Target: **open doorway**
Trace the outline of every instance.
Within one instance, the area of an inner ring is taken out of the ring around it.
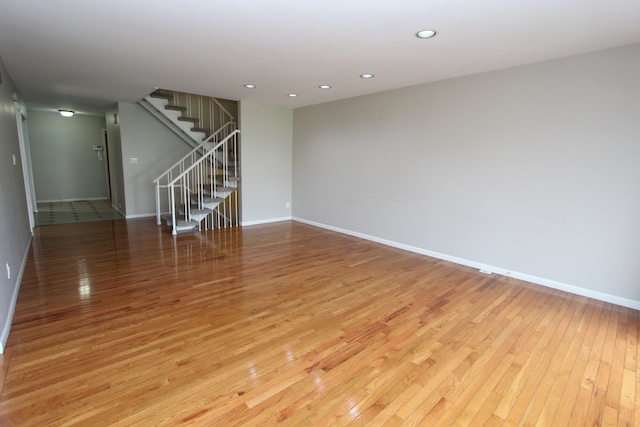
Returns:
[[[36,225],[42,225],[93,220],[122,218],[111,211],[110,171],[105,116],[77,113],[71,117],[63,117],[55,111],[29,110],[29,129],[33,177],[37,199],[38,211],[36,217]]]

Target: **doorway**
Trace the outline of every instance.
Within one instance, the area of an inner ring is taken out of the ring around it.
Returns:
[[[37,195],[37,205],[36,225],[75,221],[75,216],[84,221],[96,212],[104,211],[102,205],[110,206],[111,190],[109,183],[109,168],[108,142],[104,117],[96,114],[76,114],[71,117],[62,117],[56,112],[45,110],[29,110],[29,137],[33,178]],[[95,215],[96,219],[113,217],[108,211],[108,215]]]

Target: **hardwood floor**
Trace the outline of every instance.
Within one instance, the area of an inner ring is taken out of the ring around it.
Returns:
[[[37,228],[22,284],[8,345],[2,360],[4,383],[0,398],[0,426],[263,425],[505,425],[578,426],[582,425],[640,425],[640,382],[637,311],[467,268],[294,222],[290,222],[173,236],[146,219],[53,225]]]

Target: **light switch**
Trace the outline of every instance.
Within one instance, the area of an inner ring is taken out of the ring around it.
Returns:
[[[130,159],[131,164],[138,164],[138,158],[133,157],[131,158]]]

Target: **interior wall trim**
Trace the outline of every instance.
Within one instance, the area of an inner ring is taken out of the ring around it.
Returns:
[[[282,217],[265,219],[261,220],[249,221],[241,221],[240,224],[242,226],[247,226],[265,224],[279,222],[292,220],[293,219],[290,215],[289,217]]]
[[[23,255],[20,268],[15,282],[14,291],[10,304],[8,313],[4,323],[4,327],[0,336],[0,354],[3,354],[9,335],[16,306],[20,288],[27,261],[31,248],[33,237],[34,236],[30,235],[26,249]]]
[[[388,240],[373,236],[296,217],[291,218],[299,222],[371,241],[392,247],[397,248],[466,266],[478,269],[485,273],[494,273],[539,285],[598,300],[637,310],[640,310],[640,301],[633,300],[592,290],[585,288],[527,274],[514,271],[500,267],[494,266],[425,249]]]

